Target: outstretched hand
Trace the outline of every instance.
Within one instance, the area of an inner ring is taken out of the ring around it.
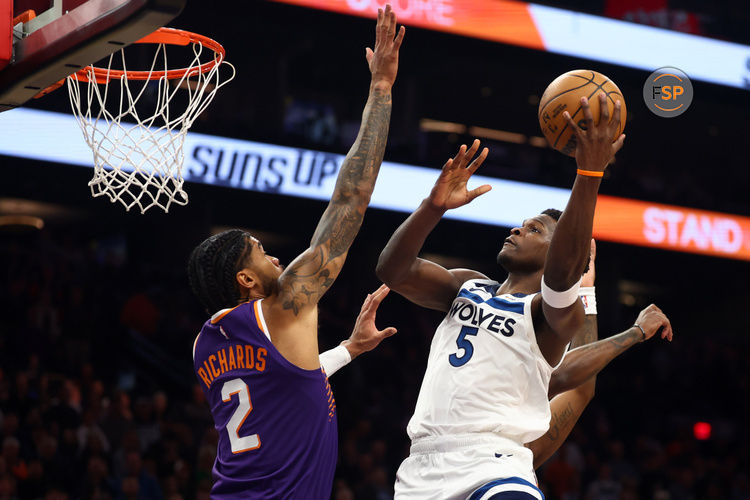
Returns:
[[[654,336],[657,332],[661,331],[661,338],[672,341],[673,333],[670,321],[662,311],[656,305],[652,304],[641,311],[636,321],[636,325],[640,326],[645,334],[644,341]]]
[[[577,140],[575,156],[579,169],[598,172],[603,172],[614,156],[623,146],[625,135],[621,134],[613,144],[612,139],[620,126],[621,101],[616,101],[612,118],[610,119],[609,111],[606,101],[608,97],[601,91],[598,96],[600,103],[600,118],[598,124],[594,122],[587,97],[581,97],[581,108],[584,116],[583,127],[579,127],[573,120],[568,111],[563,112],[563,116],[575,134]]]
[[[381,341],[395,334],[398,330],[393,327],[388,327],[382,330],[378,330],[375,324],[376,314],[378,307],[382,301],[388,294],[390,290],[386,285],[382,285],[379,289],[372,294],[368,294],[366,299],[362,306],[350,338],[342,343],[349,351],[353,359],[360,354],[370,351],[379,345]]]
[[[484,162],[488,154],[488,148],[484,148],[478,157],[474,158],[479,148],[480,141],[475,139],[471,147],[467,149],[467,145],[462,145],[454,158],[448,160],[443,167],[441,173],[428,198],[430,205],[434,208],[441,210],[446,210],[460,207],[469,203],[479,196],[490,191],[492,186],[486,184],[470,191],[466,188],[469,179]]]
[[[401,26],[396,35],[396,17],[390,4],[386,4],[385,11],[378,9],[376,29],[376,39],[374,51],[370,48],[366,47],[366,57],[372,76],[372,85],[383,85],[392,86],[395,81],[398,68],[399,50],[405,34],[405,27]]]

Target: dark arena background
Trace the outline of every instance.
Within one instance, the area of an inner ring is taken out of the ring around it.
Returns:
[[[189,205],[141,214],[89,194],[92,169],[2,153],[11,145],[0,135],[0,308],[0,499],[208,499],[217,435],[192,367],[191,347],[206,315],[187,285],[186,264],[191,248],[212,233],[232,226],[248,229],[285,265],[305,248],[326,201],[276,193],[269,185],[253,190],[188,181]],[[683,241],[683,225],[663,223],[664,242],[649,247],[599,240],[596,265],[600,339],[627,329],[643,307],[656,302],[671,319],[675,336],[672,344],[655,338],[633,347],[606,367],[597,379],[596,394],[564,446],[537,473],[547,499],[732,499],[750,499],[750,385],[749,252],[720,256],[674,248],[669,241]],[[437,170],[460,146],[478,136],[491,152],[479,175],[568,190],[575,175],[575,161],[538,142],[537,102],[549,82],[567,70],[596,69],[616,82],[628,103],[627,140],[600,188],[604,195],[721,214],[744,227],[743,245],[749,246],[750,170],[747,147],[750,89],[693,78],[694,100],[686,113],[672,120],[655,116],[642,99],[644,81],[652,71],[415,27],[406,24],[385,161]],[[369,81],[364,49],[373,43],[374,20],[267,1],[218,4],[191,0],[170,26],[196,31],[221,41],[238,73],[194,124],[191,132],[289,148],[301,157],[312,151],[345,155],[356,135]],[[414,408],[433,332],[442,315],[421,309],[392,293],[379,308],[378,327],[395,326],[400,332],[331,377],[339,418],[340,452],[332,498],[374,500],[392,499],[396,468],[409,452],[405,426]],[[745,45],[748,67],[739,69],[750,82],[750,9],[744,0],[710,3],[685,0],[593,0],[550,5]],[[348,337],[365,295],[380,286],[373,270],[380,251],[407,213],[371,207],[339,279],[320,303],[320,349],[329,349]],[[495,257],[511,227],[444,219],[428,239],[423,252],[449,267],[471,267],[502,281]],[[66,91],[62,89],[24,107],[71,114]],[[327,173],[324,160],[300,177],[301,191]],[[188,151],[186,158],[209,169],[219,153]],[[18,224],[20,214],[36,217],[42,228]],[[433,180],[407,188],[426,197]]]

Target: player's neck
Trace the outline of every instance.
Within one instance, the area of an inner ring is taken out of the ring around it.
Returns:
[[[503,294],[523,293],[527,295],[539,292],[541,288],[541,282],[543,270],[540,270],[532,273],[511,272],[498,290],[498,295]]]

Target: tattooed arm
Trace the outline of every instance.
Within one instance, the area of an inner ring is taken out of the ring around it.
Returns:
[[[671,327],[668,319],[657,306],[653,304],[642,310],[635,323],[644,329],[634,326],[619,334],[603,340],[574,349],[566,355],[561,365],[553,372],[548,395],[552,397],[565,391],[576,388],[596,375],[611,361],[634,345],[654,336],[658,331],[662,331],[662,337],[671,341],[672,335]]]
[[[388,133],[391,110],[391,89],[397,74],[399,49],[405,34],[403,26],[396,35],[396,16],[388,4],[383,12],[379,8],[374,51],[366,48],[366,56],[372,76],[369,94],[358,136],[342,164],[331,199],[317,226],[308,249],[291,262],[278,279],[276,289],[261,303],[274,345],[291,361],[301,367],[310,369],[318,366],[317,328],[317,303],[339,274],[350,246],[359,230],[372,193],[383,157]]]
[[[546,434],[534,441],[525,445],[532,450],[534,457],[534,468],[541,466],[562,444],[570,433],[586,407],[594,396],[596,376],[592,376],[581,385],[556,397],[550,401],[551,419],[549,428]],[[577,333],[572,342],[572,346],[590,345],[598,339],[597,315],[586,315],[582,329]],[[576,351],[580,351],[586,347],[580,347],[568,353],[565,357],[563,363]],[[551,388],[556,378],[557,369],[553,374],[550,383]]]
[[[562,365],[554,372],[550,385],[550,395],[557,394],[550,403],[552,416],[549,429],[544,436],[526,445],[534,454],[534,468],[539,467],[563,444],[594,395],[595,375],[613,359],[637,343],[647,340],[662,330],[661,337],[671,341],[672,337],[671,325],[665,315],[654,305],[650,305],[640,313],[636,322],[643,330],[635,326],[615,336],[576,348],[566,355]],[[586,316],[583,336],[592,340],[596,338],[596,316]]]

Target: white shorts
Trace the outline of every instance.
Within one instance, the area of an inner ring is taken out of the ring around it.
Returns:
[[[530,450],[517,442],[494,434],[470,434],[472,435],[416,439],[412,444],[409,457],[404,460],[398,470],[395,486],[395,500],[486,500],[501,492],[527,493],[529,499],[544,500],[544,496],[538,488],[533,466],[533,454]]]

